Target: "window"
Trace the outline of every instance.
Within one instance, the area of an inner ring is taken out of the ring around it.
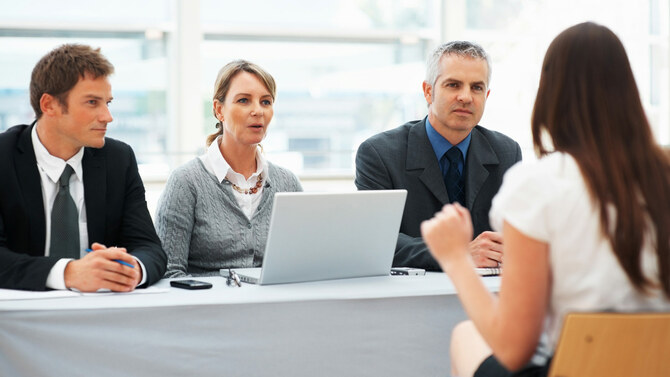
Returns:
[[[660,143],[670,145],[670,103],[668,73],[668,18],[669,12],[667,0],[650,0],[646,2],[634,2],[619,0],[566,0],[562,1],[540,0],[504,0],[498,1],[468,0],[465,12],[467,21],[462,30],[463,38],[479,41],[493,58],[493,72],[490,95],[481,124],[507,134],[519,142],[524,150],[524,157],[532,157],[532,140],[530,132],[530,118],[539,80],[542,61],[548,45],[558,33],[568,27],[581,22],[592,21],[607,26],[621,39],[627,51],[650,122]]]
[[[278,91],[273,120],[263,147],[272,158],[279,158],[289,168],[300,174],[313,174],[321,172],[352,173],[355,149],[359,143],[373,134],[422,116],[426,109],[421,89],[424,72],[422,61],[426,52],[415,44],[371,42],[319,42],[250,40],[238,41],[206,40],[202,46],[204,102],[206,126],[213,133],[215,121],[211,111],[214,80],[220,67],[233,59],[244,58],[260,65],[276,78]],[[297,140],[326,140],[312,143],[296,143]]]
[[[277,81],[278,91],[274,118],[263,146],[272,159],[301,175],[353,174],[355,149],[366,137],[425,115],[425,102],[421,90],[425,58],[439,36],[439,20],[436,15],[441,3],[434,1],[390,1],[384,0],[321,2],[302,0],[290,2],[257,2],[249,13],[249,3],[223,4],[217,1],[204,0],[202,4],[201,17],[205,38],[201,49],[206,127],[211,131],[215,121],[211,114],[212,88],[218,70],[230,60],[242,58],[255,62],[270,72]]]
[[[76,42],[100,47],[117,69],[111,78],[115,99],[111,109],[115,118],[108,135],[128,142],[135,149],[143,176],[163,180],[176,166],[203,152],[205,136],[215,130],[211,109],[213,85],[218,69],[232,59],[243,58],[258,63],[274,76],[279,86],[274,118],[263,146],[270,159],[302,176],[353,176],[356,148],[367,137],[426,115],[426,106],[421,90],[426,56],[440,42],[463,38],[481,43],[493,59],[491,92],[481,124],[515,138],[522,146],[526,157],[531,157],[530,118],[545,49],[558,32],[575,23],[590,20],[609,26],[622,40],[627,49],[647,112],[659,142],[670,145],[670,81],[668,76],[669,0],[650,0],[642,2],[603,0],[461,0],[351,0],[315,2],[311,0],[230,2],[213,0],[152,0],[140,1],[62,0],[58,2],[28,1],[4,1],[0,20],[0,130],[34,119],[27,94],[31,70],[38,58],[58,44]]]
[[[31,72],[36,62],[49,50],[66,43],[81,43],[101,48],[102,52],[115,65],[115,74],[110,77],[115,98],[111,106],[114,121],[108,132],[108,136],[120,139],[130,144],[135,150],[139,163],[145,165],[164,162],[167,151],[167,106],[168,78],[167,44],[162,31],[156,27],[167,24],[169,10],[162,1],[137,2],[125,0],[116,2],[67,0],[55,2],[23,1],[3,5],[3,12],[0,16],[0,72],[0,131],[17,124],[28,124],[34,120],[34,113],[29,101],[29,85]],[[132,7],[138,12],[127,12],[128,7]]]

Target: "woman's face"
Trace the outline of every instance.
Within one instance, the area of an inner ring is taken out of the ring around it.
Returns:
[[[230,141],[245,145],[256,145],[264,139],[268,126],[273,116],[273,100],[270,93],[263,83],[257,76],[246,71],[242,71],[234,76],[224,102],[214,101],[217,118],[222,121],[224,129],[223,137]]]

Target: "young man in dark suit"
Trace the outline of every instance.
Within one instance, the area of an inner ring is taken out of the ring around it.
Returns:
[[[135,156],[130,146],[113,139],[105,138],[108,123],[113,121],[109,106],[113,96],[108,78],[114,68],[100,52],[88,46],[71,44],[58,47],[43,57],[33,69],[30,86],[31,103],[37,119],[30,125],[16,125],[0,135],[0,225],[0,288],[31,290],[60,289],[129,291],[152,284],[163,276],[166,266],[166,257],[156,233],[146,205],[144,187],[138,172]]]
[[[397,128],[375,135],[360,145],[356,158],[356,185],[359,190],[386,189],[406,189],[408,194],[397,243],[393,265],[424,268],[430,270],[441,270],[420,236],[420,223],[430,218],[446,204],[457,201],[471,211],[475,238],[470,245],[473,260],[478,267],[496,267],[502,260],[502,236],[491,231],[488,215],[492,199],[501,185],[504,172],[522,158],[519,145],[507,136],[477,125],[482,116],[488,95],[491,70],[487,54],[478,44],[458,41],[441,45],[433,53],[428,62],[426,78],[423,84],[424,95],[428,105],[428,115],[425,119],[409,122]]]

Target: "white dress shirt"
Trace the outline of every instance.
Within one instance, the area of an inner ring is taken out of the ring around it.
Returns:
[[[45,256],[50,256],[51,220],[51,211],[58,189],[58,181],[67,163],[73,168],[74,172],[70,178],[70,193],[77,208],[79,215],[80,256],[84,256],[89,244],[87,227],[86,206],[85,208],[82,162],[84,151],[83,147],[72,157],[66,161],[50,154],[39,139],[36,124],[31,131],[31,137],[40,176],[46,223]],[[72,259],[62,258],[52,268],[47,278],[46,287],[53,289],[67,289],[64,280],[64,271],[66,266]],[[138,259],[142,272],[142,285],[146,280],[146,273],[143,265]]]
[[[259,175],[263,173],[263,179],[267,179],[267,163],[261,151],[260,147],[257,147],[256,154],[257,170],[247,180],[242,174],[235,172],[224,158],[219,148],[221,137],[219,135],[211,144],[204,155],[200,156],[200,158],[208,172],[216,176],[219,182],[227,180],[238,187],[243,190],[254,187],[257,183]],[[233,189],[233,193],[236,201],[248,219],[251,219],[259,204],[262,197],[263,184],[255,194],[245,194]]]

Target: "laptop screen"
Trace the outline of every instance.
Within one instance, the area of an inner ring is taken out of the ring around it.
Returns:
[[[406,190],[371,190],[340,193],[275,193],[268,237],[259,284],[272,284],[372,276],[389,275],[406,197]],[[241,276],[245,272],[237,270]]]

